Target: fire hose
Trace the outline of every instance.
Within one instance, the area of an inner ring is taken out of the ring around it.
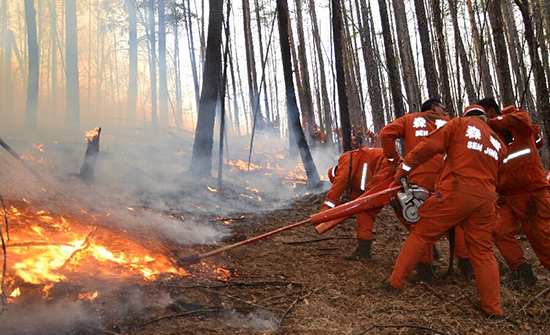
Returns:
[[[354,214],[389,204],[391,198],[396,196],[397,192],[401,189],[401,186],[386,188],[390,184],[390,180],[388,179],[356,199],[344,204],[314,215],[307,219],[266,233],[246,240],[229,245],[204,253],[188,255],[179,259],[184,263],[197,263],[204,259],[235,248],[252,243],[287,230],[292,229],[310,223],[318,224],[329,223],[329,227],[325,226],[321,227],[316,227],[317,231],[326,231]]]

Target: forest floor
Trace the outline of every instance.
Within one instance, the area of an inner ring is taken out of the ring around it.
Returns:
[[[394,262],[407,233],[388,207],[379,214],[375,227],[373,257],[371,262],[353,262],[342,260],[341,255],[352,251],[354,247],[354,222],[350,219],[322,236],[318,236],[312,226],[303,226],[230,251],[218,257],[218,262],[229,262],[233,274],[221,281],[196,282],[190,285],[163,286],[173,300],[172,304],[144,316],[127,318],[116,326],[117,333],[138,335],[199,334],[470,334],[550,334],[550,275],[537,261],[533,266],[540,281],[533,287],[502,287],[502,304],[508,319],[496,321],[488,320],[482,316],[474,280],[462,276],[456,268],[454,277],[442,278],[447,268],[448,243],[443,240],[437,243],[444,256],[437,271],[441,275],[434,284],[408,284],[401,295],[391,294],[379,288],[379,283],[391,273]],[[233,227],[231,236],[225,243],[230,243],[252,237],[304,219],[316,212],[322,199],[323,195],[310,195],[298,200],[289,208],[261,215],[246,216]],[[530,259],[537,260],[523,236],[519,238]],[[502,277],[510,273],[500,259]]]

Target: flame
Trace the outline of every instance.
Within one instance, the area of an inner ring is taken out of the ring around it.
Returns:
[[[38,144],[40,145],[34,144],[33,143],[33,147],[39,151],[42,152],[46,151],[44,149],[44,144]]]
[[[82,300],[86,299],[87,300],[92,301],[98,297],[100,292],[96,291],[92,293],[83,293],[78,295],[78,299]]]
[[[217,189],[207,186],[207,188],[206,186],[207,190],[211,191],[209,192],[217,193],[218,191]]]
[[[21,291],[19,287],[16,287],[11,293],[9,296],[13,298],[17,297],[21,295]]]
[[[93,128],[95,129],[91,130],[85,132],[87,141],[90,142],[92,142],[94,139],[95,138],[99,136],[99,128]]]

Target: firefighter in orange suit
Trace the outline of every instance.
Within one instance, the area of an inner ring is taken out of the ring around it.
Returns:
[[[464,231],[467,249],[474,273],[483,311],[489,316],[502,317],[503,313],[500,303],[500,287],[498,265],[493,252],[493,235],[497,232],[499,223],[496,205],[496,191],[499,170],[506,155],[506,147],[495,132],[489,127],[484,109],[480,106],[474,105],[466,108],[463,118],[455,118],[439,129],[431,133],[428,137],[406,156],[396,174],[396,180],[400,180],[436,154],[446,154],[439,180],[436,186],[436,193],[420,206],[418,213],[421,218],[414,227],[406,240],[396,261],[394,269],[385,287],[389,290],[401,290],[405,281],[428,248],[443,234],[452,227],[461,225]]]
[[[420,113],[411,113],[397,119],[383,128],[381,132],[381,141],[385,156],[387,157],[388,161],[398,164],[401,159],[396,150],[395,145],[396,140],[403,138],[405,143],[405,154],[407,154],[412,150],[432,131],[440,127],[449,121],[446,111],[440,101],[436,99],[429,99],[422,104]],[[443,163],[444,154],[437,154],[409,175],[410,182],[425,188],[430,192],[434,192],[437,179]],[[455,230],[455,254],[458,259],[458,266],[463,273],[468,275],[472,272],[465,243],[463,232],[460,227]],[[431,266],[433,262],[433,256],[431,249],[422,259],[417,268],[418,279],[431,283],[433,280],[433,274]]]
[[[388,163],[381,148],[362,148],[360,149],[346,152],[338,159],[338,165],[330,169],[328,173],[330,179],[333,184],[331,188],[327,194],[321,207],[321,211],[332,208],[340,204],[340,199],[349,187],[350,200],[354,200],[365,192],[365,191],[390,177],[393,173],[392,164]],[[350,255],[344,256],[344,259],[351,260],[370,259],[371,255],[372,233],[373,225],[376,215],[382,210],[380,209],[363,212],[356,214],[356,228],[357,246],[354,252]]]
[[[531,123],[531,118],[525,110],[517,110],[512,106],[506,108],[501,112],[499,107],[493,98],[487,98],[478,102],[488,111],[489,125],[501,135],[501,140],[506,143],[508,155],[504,162],[503,170],[497,190],[499,195],[498,204],[500,208],[500,228],[495,238],[495,243],[500,252],[514,273],[510,278],[510,282],[522,282],[528,285],[534,285],[537,280],[525,256],[522,248],[515,237],[521,226],[535,253],[544,267],[550,270],[550,185],[547,179],[547,172],[543,166],[537,149],[543,146],[543,142],[539,128]]]

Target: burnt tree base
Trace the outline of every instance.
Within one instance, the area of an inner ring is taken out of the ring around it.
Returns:
[[[99,152],[99,145],[100,141],[101,127],[94,131],[94,133],[87,136],[88,142],[83,165],[80,170],[80,174],[79,175],[82,180],[89,182],[95,181],[95,165]]]

